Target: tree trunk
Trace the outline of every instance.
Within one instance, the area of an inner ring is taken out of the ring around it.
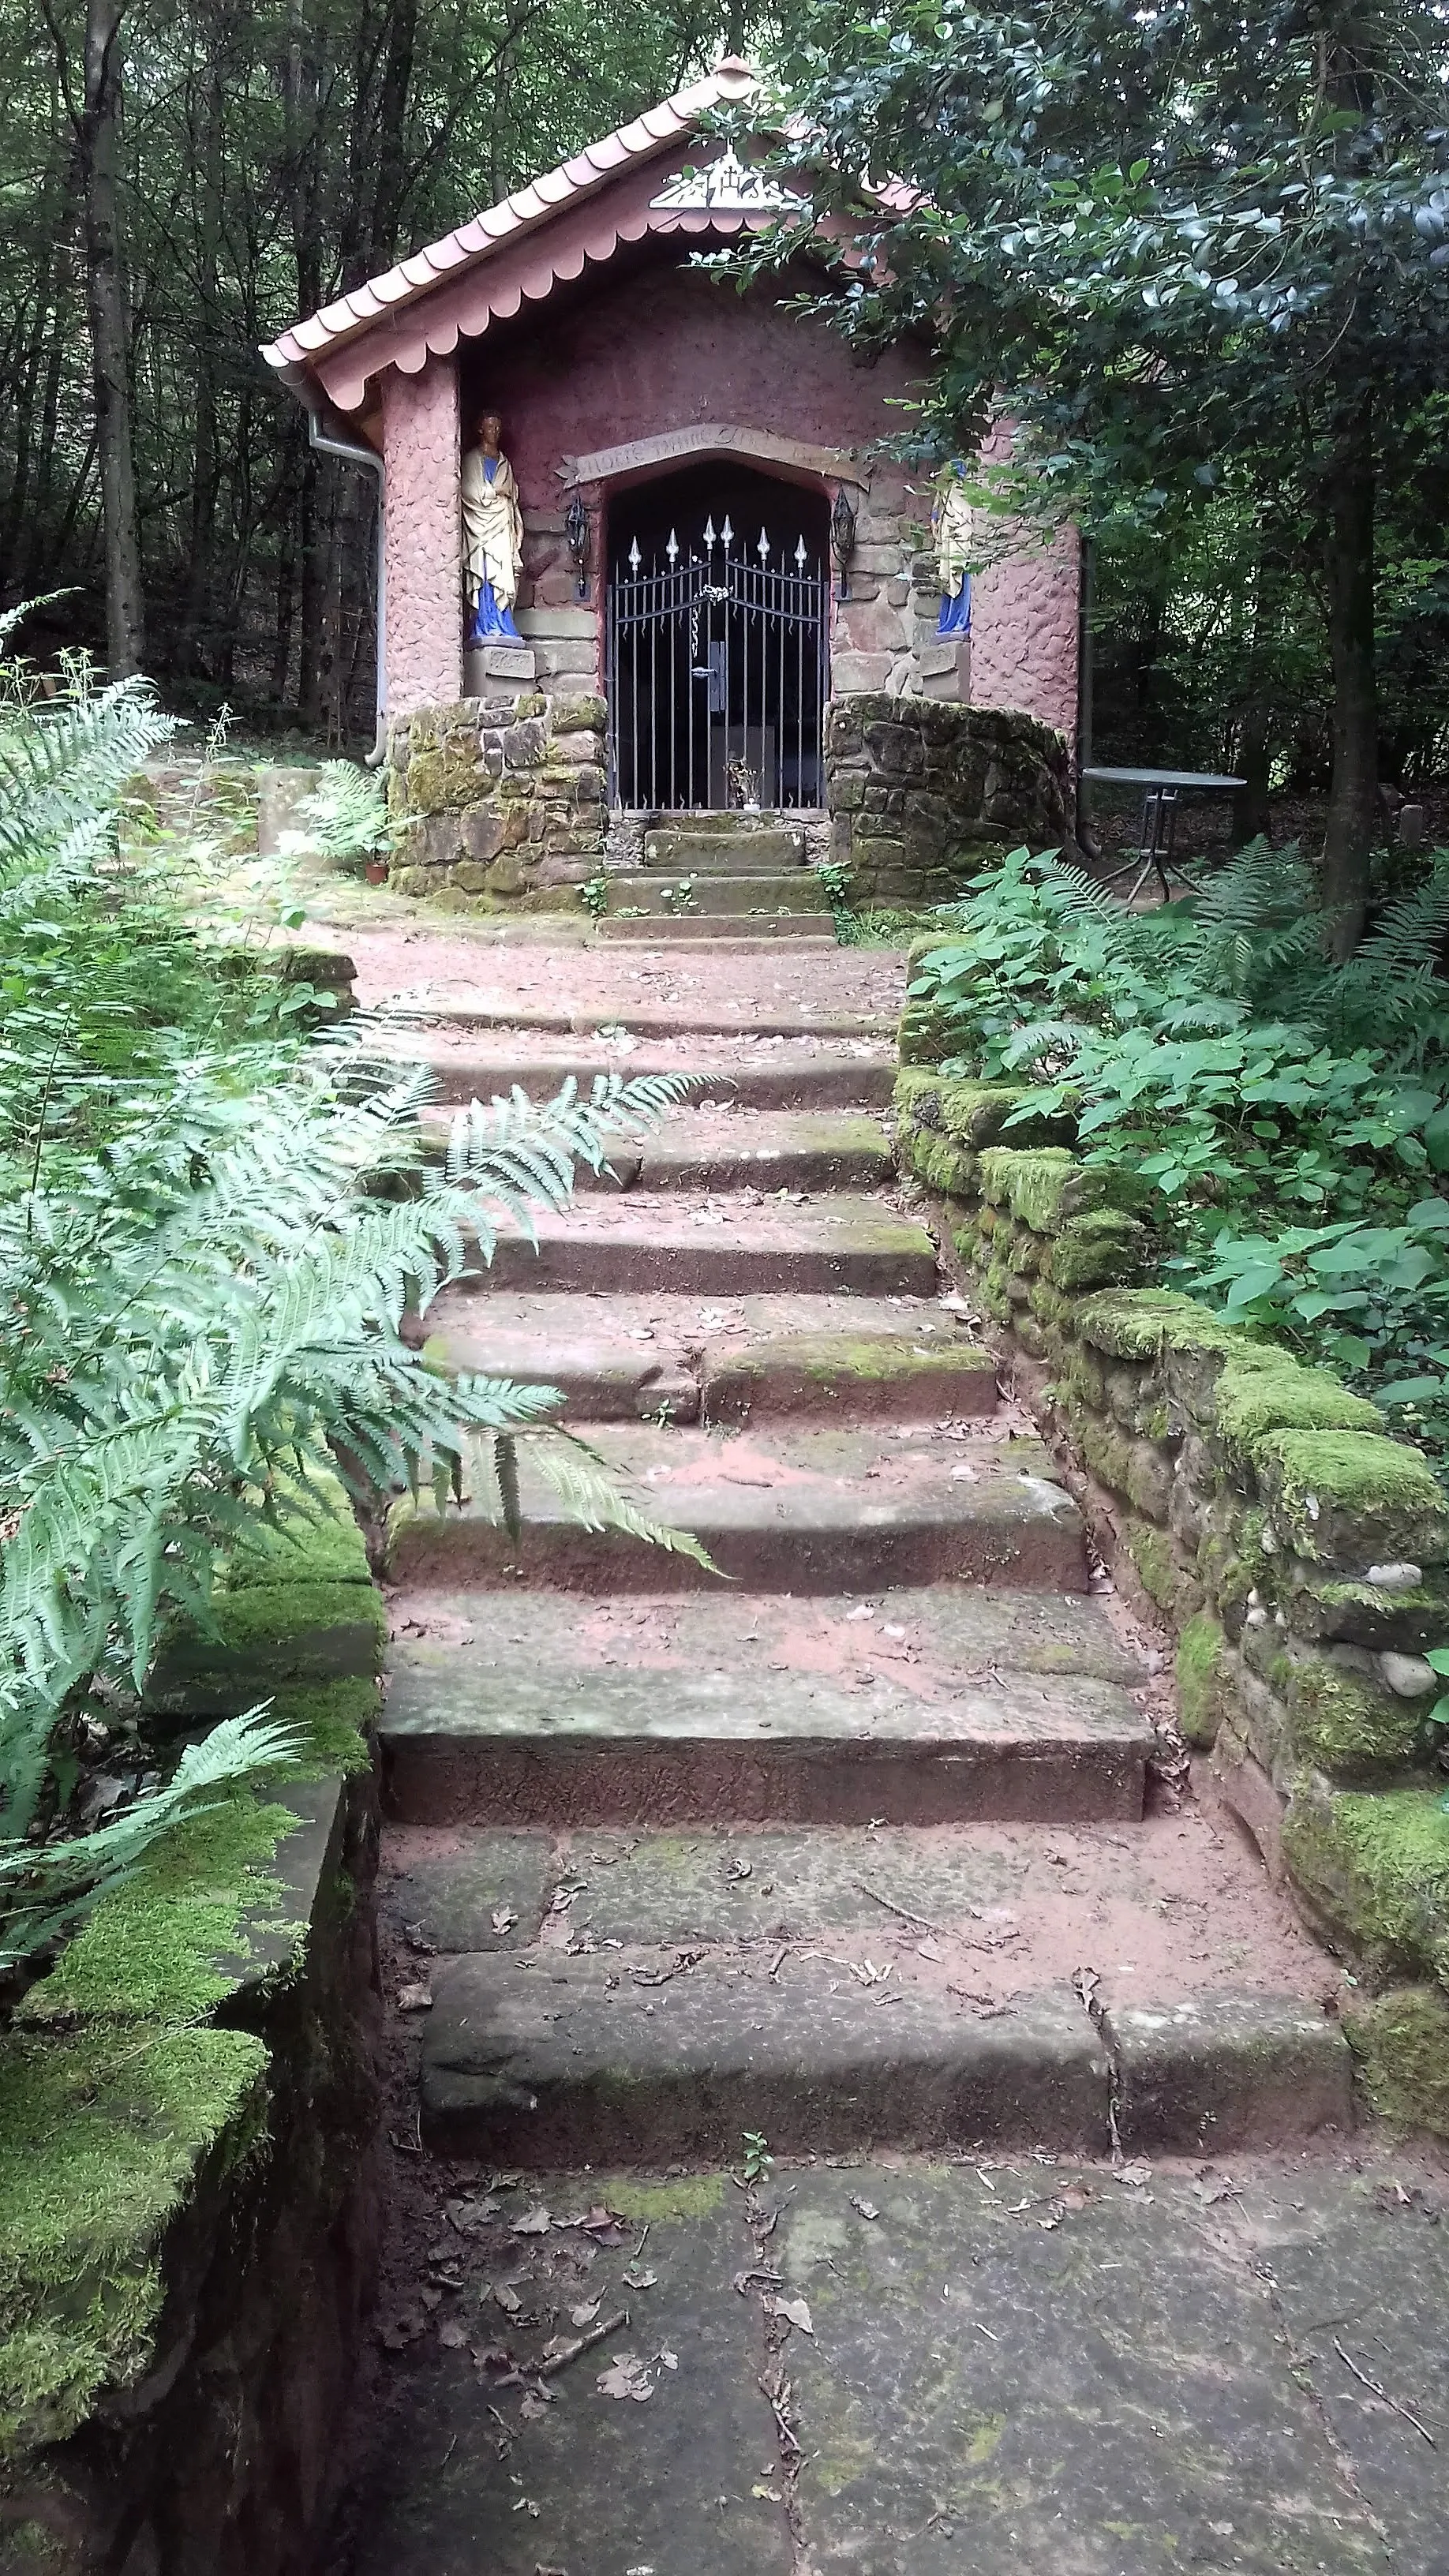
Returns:
[[[120,236],[118,174],[122,60],[119,41],[126,0],[88,0],[85,37],[84,102],[79,138],[83,169],[87,284],[95,408],[101,475],[109,671],[114,678],[140,670],[144,651],[144,614],[132,439],[128,319]]]
[[[1326,485],[1325,563],[1329,638],[1333,681],[1333,768],[1323,866],[1323,897],[1329,920],[1325,939],[1330,954],[1340,961],[1355,953],[1366,919],[1370,856],[1377,816],[1377,700],[1374,647],[1375,487],[1371,401],[1364,398],[1336,441]]]

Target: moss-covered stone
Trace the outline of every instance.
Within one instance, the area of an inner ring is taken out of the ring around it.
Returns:
[[[1064,1290],[1080,1291],[1111,1285],[1126,1285],[1141,1276],[1149,1258],[1151,1239],[1146,1228],[1133,1217],[1107,1208],[1064,1218],[1048,1248],[1045,1264],[1052,1279]]]
[[[999,1322],[1009,1323],[1011,1314],[1010,1286],[1011,1274],[1006,1263],[993,1259],[984,1273],[981,1285],[982,1298],[988,1310]]]
[[[1125,1494],[1130,1466],[1130,1445],[1118,1429],[1100,1415],[1069,1399],[1065,1406],[1078,1445],[1087,1464],[1099,1481],[1119,1494]]]
[[[1188,1621],[1180,1637],[1176,1661],[1179,1725],[1184,1739],[1195,1748],[1208,1749],[1214,1744],[1228,1705],[1228,1643],[1221,1625],[1208,1612],[1200,1612]]]
[[[1443,1643],[1449,1635],[1449,1584],[1440,1577],[1402,1593],[1360,1580],[1317,1578],[1305,1567],[1306,1579],[1285,1590],[1284,1605],[1288,1624],[1295,1634],[1307,1640],[1345,1641],[1371,1649],[1419,1653]]]
[[[1077,1310],[1076,1325],[1081,1336],[1109,1358],[1145,1360],[1167,1351],[1200,1350],[1216,1354],[1239,1350],[1244,1339],[1195,1301],[1179,1293],[1162,1289],[1111,1289],[1083,1299]]]
[[[1355,1430],[1267,1432],[1256,1444],[1255,1464],[1277,1528],[1297,1555],[1311,1562],[1332,1564],[1345,1573],[1362,1572],[1370,1562],[1407,1559],[1424,1566],[1449,1561],[1449,1502],[1422,1453],[1396,1440]]]
[[[1396,1988],[1374,1998],[1353,2000],[1343,2011],[1343,2029],[1356,2059],[1360,2085],[1372,2111],[1397,2129],[1449,2136],[1449,2001],[1439,1987],[1421,1984]]]
[[[1079,1169],[1076,1159],[1067,1149],[1055,1147],[1015,1148],[998,1145],[982,1151],[979,1158],[980,1182],[983,1196],[990,1205],[1007,1208],[1013,1217],[1042,1235],[1054,1231],[1062,1192]]]
[[[1020,1086],[952,1081],[943,1086],[941,1116],[946,1131],[975,1152],[999,1143],[1018,1149],[1070,1143],[1074,1124],[1070,1117],[1031,1114],[1009,1128],[1006,1121],[1021,1111],[1029,1093]]]
[[[458,811],[476,801],[483,772],[475,740],[453,741],[411,753],[405,779],[406,806],[412,813],[426,815]]]
[[[931,1066],[940,1064],[952,1053],[957,1042],[957,1016],[932,999],[908,1000],[902,1013],[898,1033],[898,1055],[902,1065]]]
[[[1105,1376],[1100,1362],[1091,1350],[1074,1340],[1070,1345],[1062,1366],[1061,1382],[1064,1393],[1078,1403],[1095,1411],[1103,1411],[1106,1401]]]
[[[1173,1473],[1170,1458],[1148,1441],[1138,1438],[1128,1444],[1125,1490],[1135,1509],[1147,1517],[1163,1525],[1167,1525],[1172,1499]]]
[[[214,1636],[180,1628],[171,1632],[160,1651],[146,1694],[151,1705],[202,1714],[237,1713],[280,1681],[304,1683],[380,1673],[386,1644],[386,1615],[374,1587],[328,1580],[315,1583],[261,1583],[218,1594],[213,1601]]]
[[[160,2255],[167,2228],[191,2197],[199,2170],[209,2159],[239,2159],[262,2134],[267,2050],[248,2033],[210,2029],[154,2029],[139,2046],[133,2033],[111,2030],[68,2036],[7,2037],[0,2060],[0,2457],[61,2438],[79,2426],[102,2387],[125,2388],[148,2367],[163,2296]]]
[[[1255,1353],[1247,1360],[1240,1352],[1229,1356],[1216,1384],[1214,1407],[1215,1427],[1232,1447],[1251,1458],[1264,1435],[1277,1430],[1383,1432],[1385,1422],[1376,1405],[1347,1391],[1329,1372],[1304,1366],[1288,1355]]]
[[[1123,1532],[1123,1543],[1149,1598],[1168,1615],[1184,1621],[1203,1606],[1202,1586],[1178,1564],[1165,1531],[1136,1520]]]
[[[907,1150],[910,1167],[923,1182],[945,1195],[965,1200],[975,1195],[975,1158],[944,1136],[918,1132],[911,1137]]]
[[[944,1133],[941,1112],[943,1089],[939,1076],[927,1069],[916,1067],[905,1067],[897,1074],[893,1091],[893,1105],[897,1121],[904,1128],[919,1128]]]
[[[1337,1791],[1311,1779],[1296,1788],[1283,1823],[1283,1849],[1300,1897],[1335,1949],[1365,1964],[1375,1978],[1387,1981],[1422,1975],[1449,1980],[1449,1822],[1440,1788],[1404,1788],[1375,1793]]]
[[[1422,1711],[1417,1703],[1402,1699],[1367,1678],[1320,1655],[1309,1655],[1294,1663],[1287,1693],[1294,1752],[1332,1777],[1347,1782],[1370,1780],[1403,1771],[1415,1758],[1421,1735]]]
[[[1071,1310],[1070,1301],[1052,1281],[1038,1276],[1033,1282],[1030,1302],[1033,1312],[1044,1325],[1051,1327],[1061,1327],[1069,1318]]]
[[[558,735],[583,731],[603,732],[607,722],[607,707],[603,698],[596,696],[581,696],[577,698],[556,698],[552,704],[551,724],[553,732]]]

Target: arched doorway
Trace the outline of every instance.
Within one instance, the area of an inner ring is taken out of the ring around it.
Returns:
[[[613,495],[608,510],[608,682],[612,802],[632,810],[705,809],[752,803],[775,808],[817,807],[823,802],[821,729],[828,688],[829,573],[828,508],[824,493],[724,460],[679,471]]]

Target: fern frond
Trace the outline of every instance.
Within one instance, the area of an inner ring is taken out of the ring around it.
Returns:
[[[530,1441],[529,1458],[558,1497],[569,1517],[591,1532],[614,1529],[670,1552],[684,1555],[714,1574],[720,1571],[695,1535],[643,1512],[622,1493],[607,1462],[576,1435],[559,1430]]]

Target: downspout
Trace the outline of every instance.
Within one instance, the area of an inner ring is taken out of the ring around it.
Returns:
[[[1089,786],[1081,773],[1093,764],[1094,629],[1093,625],[1094,547],[1091,537],[1084,537],[1080,544],[1078,616],[1078,727],[1076,816],[1078,845],[1092,862],[1101,858],[1101,849],[1092,831]]]
[[[330,436],[321,428],[319,411],[308,407],[309,447],[315,452],[356,466],[376,475],[378,484],[375,585],[376,599],[376,720],[374,746],[365,757],[365,766],[376,769],[385,755],[386,723],[385,640],[386,636],[385,549],[385,461],[370,447]]]

